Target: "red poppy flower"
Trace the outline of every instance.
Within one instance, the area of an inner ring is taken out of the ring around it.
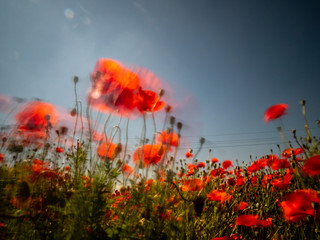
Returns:
[[[320,173],[320,155],[316,155],[312,157],[308,159],[307,159],[303,167],[303,170],[306,174],[311,175],[319,175]]]
[[[257,224],[258,218],[260,216],[256,215],[241,215],[237,217],[236,221],[236,225],[241,226],[246,226],[248,227],[253,226]]]
[[[292,149],[294,148],[287,148],[289,149],[285,149],[282,153],[282,157],[290,158],[292,154],[292,151],[295,156],[296,156],[304,152],[303,148],[298,148]]]
[[[188,179],[183,181],[182,180],[182,185],[183,184],[181,188],[182,191],[199,191],[205,186],[205,182],[204,182],[200,179]]]
[[[146,144],[148,145],[144,145],[136,149],[133,155],[133,159],[135,163],[142,167],[147,166],[153,164],[157,164],[162,158],[165,152],[166,147],[164,146],[166,145],[158,144]]]
[[[273,174],[273,178],[270,182],[270,184],[279,189],[287,189],[289,185],[292,178],[292,177],[289,170],[286,171],[288,172],[284,175],[283,179],[278,175],[277,174]]]
[[[217,163],[219,160],[216,158],[212,158],[211,161],[213,163]]]
[[[205,167],[206,164],[203,162],[199,162],[196,167],[197,169]]]
[[[229,236],[225,236],[221,237],[216,237],[212,240],[234,240],[238,238],[236,236],[236,238]]]
[[[257,222],[257,226],[262,227],[268,227],[273,226],[272,219],[273,218],[267,218],[269,219],[262,220],[258,220]]]
[[[189,152],[186,152],[185,154],[186,158],[189,158],[193,156],[193,154]]]
[[[310,215],[313,216],[315,215],[315,210],[312,205],[312,202],[316,202],[320,205],[320,196],[315,190],[309,189],[305,189],[301,190],[298,190],[294,192],[288,194],[286,198],[287,200],[280,203],[281,208],[282,208],[285,220],[291,222],[295,222],[303,219]],[[317,214],[320,214],[320,209],[317,210]]]
[[[43,177],[48,179],[58,174],[52,170],[48,168],[48,162],[44,162],[40,160],[36,159],[34,159],[32,166],[32,174],[33,175],[29,176],[31,182],[35,182],[38,178],[39,175],[43,176]]]
[[[270,107],[265,111],[264,118],[265,122],[268,122],[275,119],[279,118],[287,113],[285,112],[288,108],[288,105],[286,104],[277,104]]]
[[[230,186],[234,186],[236,184],[236,180],[233,178],[228,178],[227,181],[227,185]]]
[[[62,153],[63,151],[63,149],[59,147],[57,147],[56,150],[57,153]]]
[[[112,159],[113,161],[117,154],[116,152],[117,144],[110,142],[103,142],[105,143],[101,143],[97,148],[97,152],[98,156],[102,158],[103,161],[105,157],[108,157],[111,161]]]
[[[167,145],[177,147],[179,144],[179,139],[178,134],[177,134],[173,132],[168,133],[167,131],[162,131],[161,133],[157,135],[157,141],[158,143],[162,143],[163,145]]]
[[[210,173],[212,177],[218,177],[223,178],[225,173],[227,172],[222,168],[216,168],[218,169],[213,169]]]
[[[257,162],[253,162],[255,163],[251,163],[253,164],[251,165],[246,169],[250,172],[253,173],[259,170],[260,170],[259,166]]]
[[[290,168],[290,164],[288,160],[286,159],[275,159],[270,165],[271,169],[273,170],[277,170],[281,168]]]
[[[248,207],[248,203],[246,202],[240,202],[238,206],[239,206],[239,210],[241,211]]]
[[[137,94],[139,90],[140,86],[139,78],[136,74],[129,70],[125,68],[119,63],[111,59],[99,59],[96,64],[94,70],[92,74],[92,86],[88,96],[88,101],[91,106],[95,109],[99,111],[106,112],[112,112],[116,115],[123,115],[128,116],[132,114],[136,111],[137,98]]]
[[[4,155],[2,154],[0,154],[0,162],[1,164],[4,160]]]
[[[214,190],[208,194],[207,195],[208,200],[213,201],[221,201],[219,202],[224,203],[226,199],[228,202],[232,197],[232,196],[227,194],[225,191],[221,190]]]
[[[123,167],[123,172],[127,174],[128,175],[129,175],[134,171],[132,167],[127,164],[126,163]]]
[[[22,110],[17,114],[15,118],[19,126],[19,130],[28,133],[28,132],[39,133],[45,133],[47,127],[53,127],[58,121],[58,116],[54,106],[48,103],[37,101],[33,101],[35,102],[31,102],[22,108]]]
[[[158,95],[154,91],[148,90],[142,90],[140,87],[138,95],[138,102],[137,107],[141,113],[144,112],[153,112],[161,110],[165,105],[166,104],[162,101],[160,101]]]
[[[246,180],[243,176],[238,176],[237,181],[237,185],[240,186],[244,185]]]
[[[224,169],[228,169],[229,167],[233,166],[232,161],[230,160],[226,160],[222,162],[222,166]]]

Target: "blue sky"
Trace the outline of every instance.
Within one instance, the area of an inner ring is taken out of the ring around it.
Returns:
[[[1,83],[0,94],[30,99],[36,97],[68,109],[74,106],[73,84],[72,79],[74,75],[79,76],[78,92],[80,99],[85,100],[90,84],[89,76],[98,58],[111,58],[126,64],[133,64],[147,68],[160,77],[170,88],[167,92],[171,93],[173,104],[179,106],[174,112],[176,119],[184,123],[182,134],[185,138],[182,148],[197,147],[199,137],[203,136],[207,140],[199,160],[207,159],[207,149],[212,148],[212,155],[221,159],[249,161],[249,154],[260,157],[267,154],[272,147],[276,151],[276,144],[282,142],[276,129],[280,122],[276,121],[267,124],[263,123],[263,114],[266,108],[277,103],[285,103],[289,105],[288,115],[283,117],[283,122],[290,138],[290,129],[298,129],[298,134],[304,135],[303,129],[304,123],[299,102],[302,98],[307,101],[308,119],[314,135],[319,136],[319,130],[314,121],[320,118],[319,106],[320,100],[320,44],[320,1],[182,1],[138,0],[134,1],[98,0],[60,1],[38,0],[12,1],[0,1],[1,36],[0,41],[0,71]],[[132,138],[139,136],[138,130],[142,120],[132,121],[134,127],[130,131]]]

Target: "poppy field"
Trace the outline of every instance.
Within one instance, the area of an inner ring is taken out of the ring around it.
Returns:
[[[58,108],[52,104],[38,100],[23,102],[16,98],[18,106],[7,114],[15,113],[14,124],[8,125],[5,118],[1,124],[0,145],[0,239],[201,239],[227,240],[242,239],[320,239],[320,149],[319,136],[313,136],[308,124],[305,108],[307,102],[301,101],[302,113],[305,119],[306,138],[298,136],[293,128],[292,133],[295,142],[287,142],[272,151],[266,149],[266,155],[246,163],[212,157],[205,159],[197,158],[206,139],[199,138],[200,148],[183,152],[179,148],[183,135],[183,122],[177,122],[172,113],[172,106],[165,99],[166,90],[158,89],[156,75],[143,68],[129,68],[112,59],[98,59],[91,75],[91,87],[87,94],[86,104],[79,101],[77,95],[78,76],[74,78],[75,107],[68,113],[74,128],[61,125]],[[128,133],[131,119],[140,119],[143,123],[139,142],[133,151],[128,145]],[[268,122],[281,118],[288,108],[288,104],[280,103],[265,109],[264,121]],[[110,124],[111,117],[117,117],[126,122],[125,129]],[[155,116],[162,111],[165,117],[163,126],[156,126]],[[147,138],[146,121],[152,123],[152,139]],[[92,115],[92,111],[99,112],[100,119],[105,119],[100,126],[97,119]],[[6,100],[3,96],[0,102],[2,106]]]

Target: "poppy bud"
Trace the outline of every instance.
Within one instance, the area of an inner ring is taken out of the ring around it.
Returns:
[[[70,113],[70,114],[73,118],[77,113],[77,110],[74,108],[73,108]]]
[[[205,138],[201,137],[200,140],[200,144],[204,144],[205,142]]]
[[[178,130],[181,130],[183,125],[181,122],[178,122],[177,125]]]
[[[175,121],[175,117],[173,116],[171,116],[170,119],[170,124],[173,125],[174,125]]]
[[[68,128],[64,126],[60,127],[60,134],[62,135],[66,135],[68,131]]]
[[[159,91],[159,96],[161,97],[165,94],[165,90],[161,89]]]
[[[300,103],[302,106],[305,106],[306,101],[305,100],[301,100]]]
[[[74,76],[74,79],[73,80],[75,84],[77,84],[79,80],[78,76]]]
[[[165,108],[166,113],[169,113],[171,110],[171,106],[169,105],[168,104]]]

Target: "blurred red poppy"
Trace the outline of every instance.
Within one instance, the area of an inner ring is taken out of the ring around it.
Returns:
[[[256,215],[241,215],[237,217],[236,221],[236,225],[241,226],[246,226],[248,227],[253,226],[257,224],[258,218],[260,216]]]
[[[311,175],[319,175],[320,173],[320,155],[316,155],[312,157],[308,159],[307,159],[303,167],[303,170],[306,174]]]
[[[284,112],[288,109],[288,105],[286,104],[276,104],[270,107],[265,111],[264,118],[265,122],[268,122],[275,119],[279,118],[284,115],[288,113]]]
[[[238,208],[239,207],[238,209],[241,211],[248,207],[248,203],[246,202],[239,202]]]
[[[127,164],[126,163],[123,167],[123,172],[127,174],[128,175],[129,175],[134,171],[132,167]]]
[[[222,237],[216,237],[212,240],[233,240],[237,239],[236,235],[235,237],[229,236],[224,236]]]
[[[296,149],[290,148],[285,149],[282,153],[282,157],[290,158],[292,154],[292,153],[296,156],[304,152],[303,148],[294,148]]]
[[[155,112],[161,110],[165,105],[166,104],[162,101],[160,101],[158,95],[154,91],[148,90],[142,90],[140,87],[139,91],[138,96],[137,94],[138,100],[137,107],[141,113],[144,112]]]
[[[111,59],[99,59],[96,64],[93,71],[92,76],[92,86],[88,96],[88,101],[91,106],[95,109],[99,111],[106,112],[111,112],[117,115],[123,115],[127,116],[134,112],[136,107],[137,100],[136,95],[140,87],[139,77],[134,73],[125,68],[119,63]]]
[[[0,162],[1,164],[4,160],[4,155],[2,154],[0,154]]]
[[[217,163],[219,160],[216,158],[212,158],[211,161],[213,163]]]
[[[207,165],[203,162],[199,162],[196,167],[197,169],[205,167]]]
[[[205,182],[204,182],[200,179],[187,179],[182,181],[182,188],[181,186],[182,191],[199,191],[205,186]]]
[[[168,133],[168,131],[161,131],[157,136],[157,141],[158,143],[162,143],[163,145],[167,145],[177,147],[179,144],[179,139],[178,134],[177,134],[173,132]]]
[[[104,158],[101,160],[104,160],[105,157],[108,157],[109,160],[114,160],[114,159],[116,156],[116,152],[117,144],[110,142],[106,142],[99,144],[99,146],[97,148],[97,154],[102,158]]]
[[[144,167],[153,164],[157,164],[162,158],[165,152],[166,147],[164,146],[166,145],[158,144],[148,144],[139,147],[136,149],[133,155],[133,159],[135,163],[142,167]]]
[[[222,162],[222,166],[224,169],[228,169],[229,167],[233,166],[232,161],[230,160],[226,160]]]
[[[286,159],[276,159],[272,161],[269,165],[270,166],[272,170],[277,170],[281,168],[290,168],[290,164],[288,160]]]
[[[189,152],[186,152],[185,154],[186,158],[189,158],[193,156],[193,154]]]
[[[225,173],[226,175],[226,171],[222,168],[216,168],[218,169],[213,169],[210,173],[212,177],[216,177],[223,178],[224,176]]]
[[[269,219],[262,220],[258,220],[257,222],[257,226],[262,227],[268,227],[273,226],[272,219],[273,218],[267,218]]]
[[[225,191],[221,190],[214,190],[212,191],[208,194],[207,195],[208,200],[213,201],[221,201],[219,202],[223,203],[227,200],[228,202],[232,197],[232,196],[227,194]]]
[[[280,203],[284,216],[285,220],[291,222],[295,222],[303,219],[307,217],[308,216],[314,216],[316,211],[313,207],[312,204],[314,202],[320,204],[320,196],[315,190],[309,189],[304,189],[302,190],[298,190],[287,195],[286,199],[287,200]],[[317,216],[320,216],[320,209],[318,208],[317,212]]]
[[[56,111],[54,106],[48,103],[38,101],[34,101],[29,103],[22,108],[15,118],[19,126],[18,129],[25,133],[39,133],[39,136],[43,136],[48,128],[50,128],[57,124],[58,120],[58,115]]]
[[[64,150],[62,148],[58,147],[56,149],[57,154],[58,153],[62,153]]]
[[[96,64],[92,76],[92,86],[88,96],[88,103],[96,110],[104,112],[110,112],[116,115],[121,116],[134,117],[144,112],[153,112],[158,111],[164,107],[165,103],[159,100],[158,94],[151,90],[143,90],[143,88],[151,86],[148,86],[141,85],[141,77],[145,83],[144,75],[140,73],[141,76],[134,72],[126,68],[119,63],[111,59],[99,59]]]

